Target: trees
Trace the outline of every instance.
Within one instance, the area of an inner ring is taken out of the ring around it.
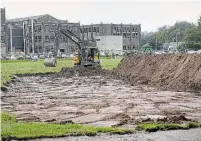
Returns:
[[[154,49],[155,49],[156,45],[156,37],[154,32],[143,32],[142,35],[142,41],[141,42],[142,46],[148,44]]]
[[[193,27],[188,29],[186,29],[185,33],[184,44],[186,48],[188,48],[196,50],[201,49],[201,16],[199,20],[198,18],[198,25],[197,27]]]
[[[200,46],[201,40],[201,17],[199,17],[198,22],[198,26],[195,26],[197,25],[185,21],[177,22],[172,26],[168,26],[166,25],[159,28],[157,32],[146,32],[142,33],[142,46],[146,44],[149,44],[154,50],[156,47],[156,43],[157,41],[157,46],[162,46],[163,43],[178,42],[183,42],[184,46],[187,48],[196,49],[194,50],[201,49],[201,44]]]
[[[159,43],[172,42],[176,42],[176,37],[177,39],[177,41],[180,42],[184,39],[185,35],[185,30],[192,27],[195,27],[195,25],[187,22],[185,21],[180,21],[182,22],[178,22],[173,25],[175,26],[169,26],[171,27],[165,26],[164,26],[158,29],[158,32],[156,33],[157,39]]]
[[[201,30],[201,15],[200,18],[198,20],[198,26]]]

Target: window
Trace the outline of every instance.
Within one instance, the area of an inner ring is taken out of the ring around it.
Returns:
[[[1,43],[5,43],[5,36],[1,36]]]
[[[132,33],[132,38],[135,38],[135,33]]]
[[[38,26],[38,31],[41,32],[41,26]]]
[[[45,42],[49,42],[49,36],[45,36]]]
[[[39,46],[39,50],[41,53],[42,49],[42,46]]]
[[[87,28],[84,28],[84,33],[88,32],[87,31]]]
[[[97,32],[99,32],[99,27],[95,28],[97,29]]]
[[[50,31],[54,31],[55,30],[55,26],[53,25],[50,26]]]
[[[93,27],[93,32],[96,32],[96,27]]]
[[[38,28],[36,25],[34,28],[34,32],[37,32]]]
[[[38,41],[41,42],[42,40],[41,36],[38,36]]]
[[[138,32],[135,33],[137,39],[138,36]]]
[[[35,42],[37,42],[38,37],[36,35],[35,38]]]
[[[89,28],[89,32],[91,32],[91,28]]]
[[[37,53],[38,53],[38,48],[40,47],[36,46],[34,49],[34,52]]]
[[[130,38],[130,33],[127,33],[127,38]]]
[[[123,38],[126,38],[126,33],[123,33]]]
[[[123,46],[123,50],[126,50],[126,46]]]
[[[128,48],[129,51],[131,49],[129,45]]]
[[[96,41],[100,41],[100,39],[96,39]]]
[[[45,27],[46,32],[47,30],[48,32],[50,28],[47,24]]]
[[[83,31],[84,30],[80,29],[80,33],[83,33]]]
[[[64,53],[65,51],[65,49],[60,49],[60,52]]]
[[[52,42],[54,42],[54,36],[50,36],[51,43]]]
[[[135,49],[135,45],[133,45],[133,49]]]

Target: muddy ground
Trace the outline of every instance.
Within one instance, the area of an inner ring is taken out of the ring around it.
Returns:
[[[55,77],[48,75],[32,76],[18,77],[14,82],[9,84],[7,92],[2,92],[1,103],[2,109],[14,113],[17,117],[18,121],[31,121],[54,122],[64,123],[69,122],[79,123],[97,126],[112,126],[116,125],[124,127],[133,127],[136,123],[146,121],[154,121],[161,120],[169,122],[180,122],[180,119],[173,120],[173,118],[168,119],[165,117],[180,116],[199,121],[201,122],[201,97],[200,93],[181,92],[165,91],[161,91],[155,88],[143,85],[132,86],[121,80],[117,80],[100,76],[79,76],[79,74],[73,75],[69,78],[63,77]]]

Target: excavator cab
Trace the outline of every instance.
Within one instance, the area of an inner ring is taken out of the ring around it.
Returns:
[[[85,47],[87,48],[82,48],[80,53],[77,53],[74,57],[73,59],[74,65],[81,65],[85,66],[98,65],[100,64],[100,56],[99,51],[97,47]]]

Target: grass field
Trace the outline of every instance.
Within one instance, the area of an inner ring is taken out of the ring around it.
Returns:
[[[64,67],[73,67],[73,63],[71,58],[69,59],[57,59],[57,67],[49,68],[51,67],[45,67],[43,64],[43,60],[38,60],[37,62],[33,62],[28,60],[2,60],[1,63],[1,85],[12,78],[10,77],[15,74],[32,73],[37,73],[54,72],[58,72]],[[111,69],[116,67],[120,61],[122,59],[110,59],[102,58],[101,61],[102,68],[107,69]]]
[[[86,126],[79,124],[70,124],[72,123],[66,124],[46,123],[34,122],[36,123],[31,122],[25,123],[20,123],[16,122],[15,116],[4,112],[1,115],[1,137],[4,139],[8,139],[9,137],[13,137],[16,139],[27,139],[43,137],[56,137],[60,136],[77,135],[87,135],[92,136],[97,134],[98,133],[105,133],[122,134],[131,133],[135,131],[134,129],[125,129],[114,127],[100,127]]]

